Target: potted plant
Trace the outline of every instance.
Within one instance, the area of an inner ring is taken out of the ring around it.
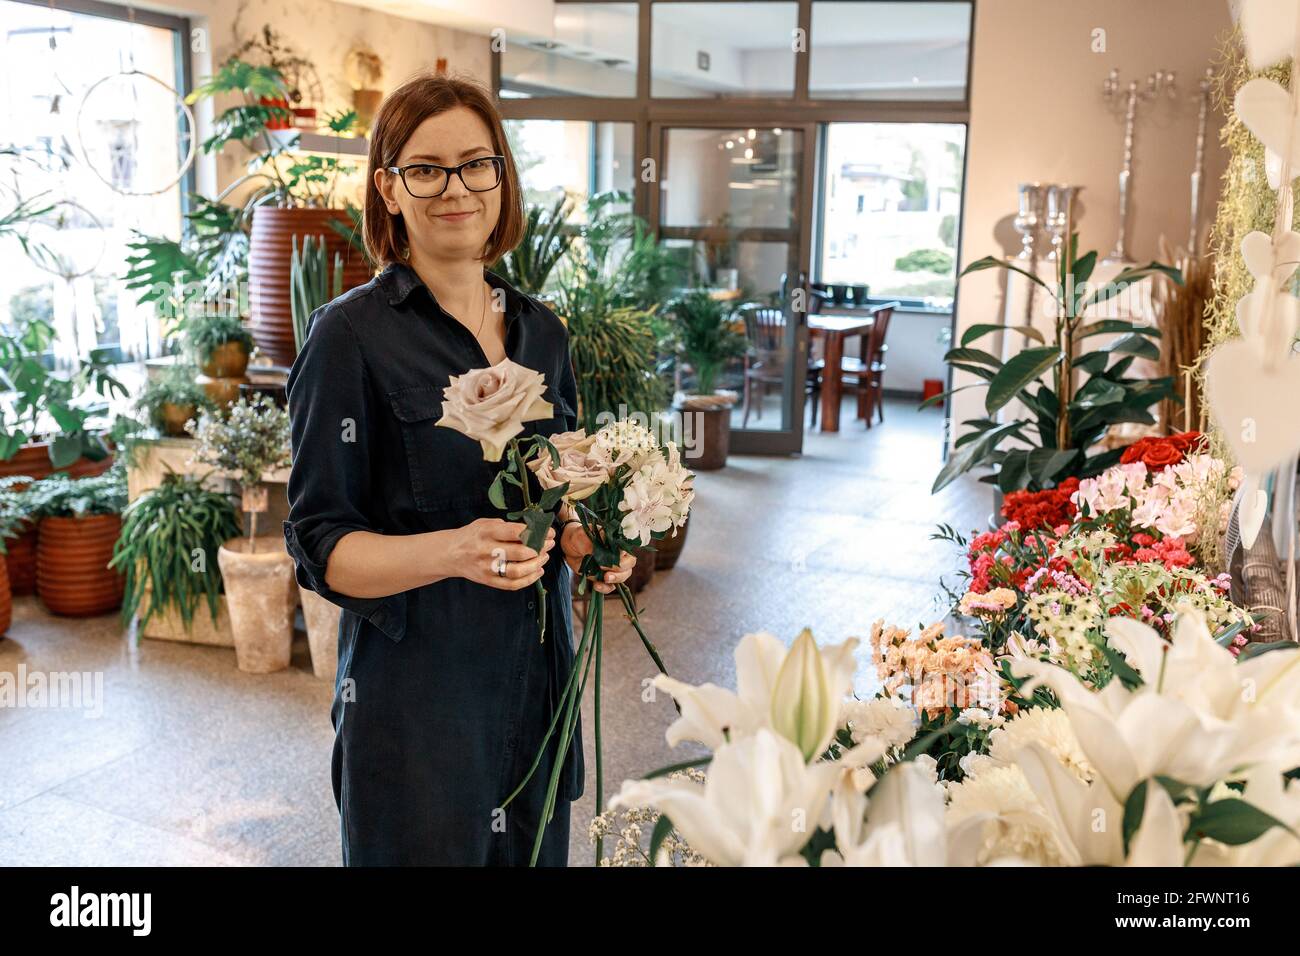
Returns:
[[[958,439],[932,489],[937,492],[958,476],[977,467],[992,467],[995,471],[979,480],[996,485],[1001,492],[1050,489],[1066,478],[1095,476],[1118,461],[1123,448],[1090,453],[1112,424],[1127,422],[1155,424],[1150,408],[1177,395],[1172,377],[1132,377],[1127,374],[1136,358],[1159,359],[1159,328],[1116,318],[1086,320],[1085,312],[1153,275],[1162,274],[1181,285],[1179,270],[1157,262],[1125,269],[1096,289],[1087,284],[1098,259],[1095,251],[1077,256],[1078,234],[1071,234],[1068,257],[1063,255],[1054,286],[1005,260],[988,256],[969,265],[961,274],[1001,267],[1025,276],[1048,293],[1056,309],[1053,339],[1049,343],[1037,328],[978,323],[964,332],[960,345],[945,354],[947,364],[977,376],[987,386],[984,417],[965,421],[968,431]],[[1021,334],[1027,346],[1005,361],[972,344],[995,331]],[[998,412],[1013,399],[1020,400],[1029,417],[998,422]],[[1101,348],[1085,353],[1084,340],[1105,334],[1115,339]],[[922,406],[944,401],[955,389],[929,398]],[[1050,375],[1050,385],[1040,379]]]
[[[725,466],[729,447],[731,409],[737,399],[737,393],[714,388],[727,362],[743,355],[747,346],[745,335],[736,329],[733,317],[727,306],[702,290],[693,290],[673,300],[665,310],[671,339],[682,357],[695,372],[695,390],[678,396],[675,407],[692,426],[689,430],[699,443],[700,454],[690,463],[695,470],[717,469]]]
[[[218,550],[218,562],[225,584],[239,670],[251,673],[267,673],[288,667],[291,653],[294,610],[297,606],[294,565],[279,537],[257,538],[257,515],[267,509],[268,492],[263,480],[266,473],[289,464],[289,415],[265,397],[242,397],[226,411],[205,412],[189,429],[198,441],[195,459],[215,466],[240,485],[242,508],[248,519],[248,536],[228,539]]]
[[[358,115],[358,127],[363,134],[368,134],[383,96],[380,86],[383,76],[383,62],[379,55],[369,48],[358,47],[351,50],[345,58],[345,71],[352,90],[353,106]]]
[[[110,566],[125,576],[122,615],[125,624],[138,617],[142,632],[155,614],[177,613],[185,630],[190,630],[200,603],[205,601],[214,624],[219,620],[222,584],[217,551],[227,541],[242,534],[239,519],[229,495],[205,489],[201,481],[167,471],[159,486],[146,492],[130,504],[124,512],[121,533],[115,545]]]
[[[9,572],[10,549],[13,543],[22,540],[30,524],[30,506],[28,496],[14,488],[19,482],[28,483],[29,479],[24,478],[0,480],[0,637],[6,633],[12,621],[12,590]]]
[[[568,253],[576,237],[573,231],[566,227],[571,210],[566,196],[561,196],[549,208],[538,205],[530,205],[527,210],[523,237],[518,245],[491,267],[491,271],[503,278],[519,291],[534,296],[543,294],[551,274]]]
[[[124,583],[120,574],[109,566],[121,528],[121,513],[126,504],[125,469],[119,465],[98,476],[75,478],[59,473],[35,482],[28,491],[33,513],[40,517],[36,560],[37,596],[52,614],[67,616],[92,616],[113,610],[121,604]]]
[[[14,596],[35,594],[36,574],[37,519],[31,495],[25,492],[34,480],[28,476],[8,476],[0,479],[0,548],[4,552],[9,593]]]
[[[240,142],[256,155],[249,167],[257,170],[231,184],[223,195],[248,181],[261,181],[245,202],[246,216],[252,222],[249,251],[250,328],[259,348],[277,364],[290,365],[295,357],[290,292],[290,271],[294,236],[323,235],[329,252],[343,255],[343,288],[351,288],[369,281],[373,271],[364,256],[356,253],[338,227],[352,228],[352,220],[345,209],[334,207],[334,190],[338,175],[351,171],[352,166],[333,157],[296,153],[300,134],[272,135],[278,124],[286,121],[292,89],[282,72],[273,65],[256,66],[232,57],[205,83],[188,96],[187,101],[227,94],[239,94],[244,101],[224,111],[215,122],[215,132],[203,144],[204,152],[218,152],[230,143]],[[331,117],[327,125],[335,135],[352,133],[356,120],[355,111]]]
[[[186,344],[203,374],[197,380],[211,403],[226,406],[237,400],[241,385],[248,381],[246,372],[255,341],[249,329],[237,316],[221,314],[209,314],[185,320],[182,329]]]
[[[60,469],[73,476],[103,473],[111,463],[111,452],[92,423],[107,409],[106,403],[84,403],[83,397],[91,392],[107,397],[126,394],[122,385],[112,375],[106,351],[94,350],[68,373],[51,372],[49,355],[55,338],[53,326],[42,318],[33,318],[14,333],[0,332],[0,387],[12,390],[10,401],[0,403],[0,477],[18,475],[40,478]]]
[[[185,424],[211,403],[208,394],[194,379],[193,369],[183,366],[175,366],[167,371],[160,377],[149,382],[137,403],[137,408],[141,414],[145,415],[150,425],[166,435],[173,437],[186,436]]]
[[[342,294],[343,272],[343,257],[337,250],[332,256],[333,266],[331,273],[329,255],[323,236],[316,236],[303,236],[300,250],[295,239],[291,244],[291,303],[295,353],[300,352],[308,332],[308,321],[312,312]]]

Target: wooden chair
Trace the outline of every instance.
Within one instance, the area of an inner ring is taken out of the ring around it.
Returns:
[[[758,419],[762,417],[762,403],[770,388],[782,389],[784,381],[786,317],[781,309],[756,303],[742,305],[738,310],[743,318],[749,347],[744,358],[744,380],[742,426],[746,428],[751,409],[756,403]],[[814,397],[820,394],[820,371],[810,363],[807,369],[804,386],[806,395]],[[813,425],[816,425],[816,401],[812,405]]]
[[[871,419],[875,413],[883,425],[883,375],[886,370],[887,337],[888,327],[894,310],[901,305],[896,301],[874,308],[874,323],[867,335],[862,337],[860,357],[843,356],[840,370],[841,380],[845,388],[854,390],[857,394],[857,418],[865,419],[867,428],[872,427]]]

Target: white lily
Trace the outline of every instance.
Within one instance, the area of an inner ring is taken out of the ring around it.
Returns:
[[[686,780],[653,779],[626,782],[610,803],[610,809],[653,806],[669,817],[675,828],[696,852],[718,866],[768,866],[800,863],[797,854],[811,838],[842,768],[834,762],[806,764],[797,745],[763,727],[754,734],[717,748],[703,785]]]
[[[767,727],[799,746],[809,761],[822,752],[835,732],[841,700],[851,691],[856,662],[853,654],[858,642],[855,638],[819,649],[806,629],[789,649],[775,636],[764,632],[744,635],[735,651],[737,692],[709,683],[696,686],[660,674],[653,684],[671,695],[681,707],[681,716],[667,729],[667,742],[674,746],[683,741],[697,741],[715,750],[728,741],[734,742]]]
[[[1240,797],[1259,810],[1271,816],[1282,824],[1266,831],[1255,840],[1243,845],[1232,847],[1216,843],[1203,843],[1198,846],[1192,861],[1195,866],[1294,866],[1300,863],[1300,806],[1300,782],[1285,780],[1279,768],[1260,766],[1252,769],[1246,778],[1244,794]]]

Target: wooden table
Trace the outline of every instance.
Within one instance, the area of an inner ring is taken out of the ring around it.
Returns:
[[[808,317],[808,326],[811,331],[824,337],[824,362],[821,400],[822,404],[821,432],[838,432],[842,389],[841,365],[844,352],[844,340],[850,336],[867,334],[874,324],[874,315],[867,311],[846,312],[838,314],[813,314]]]

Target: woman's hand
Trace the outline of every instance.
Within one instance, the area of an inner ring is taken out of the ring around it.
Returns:
[[[593,543],[579,523],[564,524],[561,540],[562,553],[575,575],[579,573],[579,568],[583,558],[593,552]],[[592,588],[603,594],[612,593],[617,585],[624,582],[629,578],[636,561],[636,556],[625,552],[621,554],[619,566],[603,566],[604,575],[602,580],[592,579]]]
[[[457,530],[457,543],[454,549],[458,575],[472,581],[502,590],[519,590],[533,585],[543,574],[548,555],[555,543],[555,529],[550,528],[540,553],[521,542],[528,526],[521,522],[511,522],[494,518],[480,518]],[[497,572],[504,559],[505,576]]]

